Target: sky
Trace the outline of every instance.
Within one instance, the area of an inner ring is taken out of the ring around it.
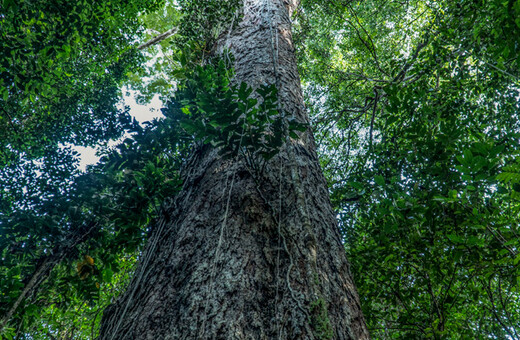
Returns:
[[[160,109],[164,106],[163,105],[157,94],[148,105],[141,105],[136,103],[135,98],[136,92],[123,88],[123,93],[125,93],[124,100],[122,106],[130,106],[130,115],[134,117],[141,124],[146,121],[162,116]],[[80,153],[80,161],[79,168],[83,171],[85,170],[87,165],[94,164],[99,160],[99,157],[95,155],[96,151],[93,147],[83,147],[75,146],[72,148]],[[113,145],[117,144],[117,140],[110,144]],[[128,137],[126,136],[122,138]]]

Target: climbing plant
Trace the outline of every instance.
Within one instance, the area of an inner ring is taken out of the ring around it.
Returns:
[[[173,105],[171,109],[181,111],[185,116],[180,122],[185,131],[195,139],[218,148],[224,157],[233,157],[240,153],[252,157],[260,157],[265,160],[271,159],[278,151],[288,137],[298,138],[297,131],[303,131],[307,130],[307,125],[291,117],[287,117],[278,105],[277,90],[274,84],[261,86],[257,89],[253,89],[245,83],[232,84],[233,72],[229,63],[233,57],[228,56],[218,58],[203,66],[197,65],[191,67],[184,80],[179,83],[178,88],[172,100]]]

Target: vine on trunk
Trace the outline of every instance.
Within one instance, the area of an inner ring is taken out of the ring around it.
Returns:
[[[254,168],[258,167],[257,159],[268,160],[275,156],[288,137],[298,139],[298,133],[307,130],[307,124],[298,121],[292,117],[287,118],[279,111],[277,91],[275,84],[261,86],[257,89],[253,89],[245,83],[232,84],[233,70],[229,65],[232,60],[232,56],[226,55],[222,58],[215,58],[203,66],[187,62],[190,58],[183,54],[178,58],[184,69],[185,74],[169,106],[169,111],[163,113],[179,116],[184,116],[180,123],[185,132],[194,139],[218,148],[220,153],[223,157],[230,158],[240,154],[244,155]]]

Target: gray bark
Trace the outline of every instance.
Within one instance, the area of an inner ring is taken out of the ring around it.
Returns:
[[[105,311],[99,339],[325,339],[329,328],[333,339],[365,339],[369,338],[329,198],[326,184],[320,168],[312,135],[307,131],[297,140],[290,140],[262,173],[252,171],[241,158],[223,160],[210,148],[199,148],[186,164],[184,188],[159,222],[146,248],[134,279],[125,294]],[[278,83],[280,104],[287,113],[307,122],[291,37],[289,13],[294,9],[295,1],[271,0],[244,0],[244,14],[239,25],[219,42],[219,49],[229,48],[235,58],[236,80],[246,82],[254,87],[264,84]]]

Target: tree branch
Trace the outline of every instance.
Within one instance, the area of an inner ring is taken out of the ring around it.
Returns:
[[[160,42],[177,33],[178,29],[179,28],[175,27],[163,33],[156,36],[150,40],[142,44],[137,47],[138,50],[143,50]]]

